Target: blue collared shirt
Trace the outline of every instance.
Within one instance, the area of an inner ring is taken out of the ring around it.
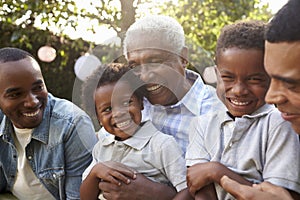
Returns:
[[[189,81],[193,83],[192,87],[190,89],[182,99],[174,105],[169,106],[153,105],[145,98],[144,101],[143,120],[151,120],[158,130],[162,132],[173,136],[176,140],[182,149],[185,154],[188,143],[189,135],[189,129],[190,123],[195,116],[199,116],[204,114],[210,111],[217,111],[220,109],[224,109],[224,106],[218,98],[216,94],[215,89],[211,86],[204,84],[201,77],[196,73],[190,70],[186,70],[186,77]]]
[[[80,199],[79,191],[82,173],[92,160],[92,149],[97,141],[92,123],[89,117],[80,109],[77,106],[66,100],[56,98],[49,94],[48,97],[48,102],[44,112],[43,119],[40,125],[33,129],[32,138],[26,149],[26,156],[34,173],[49,192],[57,199]],[[11,122],[5,115],[0,123],[0,193],[12,190],[17,171],[17,152],[12,135],[13,131],[13,127]],[[3,115],[0,111],[0,120]]]

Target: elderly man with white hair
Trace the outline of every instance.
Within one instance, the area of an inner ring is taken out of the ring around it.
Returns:
[[[219,101],[216,95],[214,88],[205,84],[199,74],[187,69],[188,61],[188,50],[185,44],[185,38],[183,28],[175,19],[165,16],[147,16],[137,21],[129,27],[124,40],[124,55],[135,72],[146,85],[147,93],[144,102],[144,107],[143,116],[144,120],[149,119],[153,122],[157,129],[166,134],[173,135],[185,154],[188,143],[189,127],[191,120],[195,117],[206,113],[213,109],[223,109],[223,105]],[[129,175],[132,179],[129,184],[123,184],[118,188],[106,182],[102,182],[98,185],[103,192],[107,199],[115,199],[121,197],[121,199],[169,199],[174,196],[175,191],[167,186],[150,181],[138,173],[137,176]],[[183,155],[173,155],[176,156],[185,156]]]

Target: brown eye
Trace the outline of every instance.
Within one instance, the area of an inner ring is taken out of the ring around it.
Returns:
[[[110,106],[106,108],[101,112],[106,112],[107,113],[112,111],[112,107]]]

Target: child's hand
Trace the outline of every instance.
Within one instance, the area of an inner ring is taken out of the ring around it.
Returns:
[[[229,173],[229,170],[225,166],[220,163],[216,162],[205,162],[207,163],[202,163],[196,164],[192,166],[187,169],[187,184],[189,188],[190,193],[193,195],[199,190],[205,186],[206,186],[214,182],[219,183],[222,176],[225,174]]]
[[[209,173],[210,174],[212,169],[209,167],[210,163],[208,162],[206,163],[202,163],[196,164],[192,166],[187,169],[187,183],[190,193],[194,196],[196,192],[205,186],[211,183],[212,183],[212,181],[209,177]]]
[[[130,168],[120,163],[111,161],[106,161],[108,162],[99,163],[94,166],[91,172],[95,176],[103,181],[109,182],[115,184],[119,186],[123,183],[128,184],[132,181],[130,180],[136,178],[136,172]]]

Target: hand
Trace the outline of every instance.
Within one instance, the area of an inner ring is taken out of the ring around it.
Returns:
[[[220,185],[228,192],[234,196],[237,200],[291,200],[293,199],[289,193],[288,191],[283,188],[279,187],[267,182],[264,182],[260,184],[254,184],[251,188],[251,186],[242,185],[226,176],[222,177],[221,180]]]
[[[132,179],[136,178],[136,173],[131,169],[119,163],[109,161],[111,162],[98,163],[93,166],[89,174],[82,183],[80,189],[80,198],[83,200],[97,199],[98,196],[101,190],[101,183],[103,182],[111,184],[111,187],[114,187],[117,191],[116,187],[119,187],[123,185],[129,184],[131,180]],[[126,183],[127,184],[122,184],[122,183]]]
[[[189,190],[190,193],[194,196],[195,196],[196,192],[202,188],[206,185],[207,185],[212,182],[208,176],[209,172],[207,172],[207,169],[209,165],[209,162],[205,163],[202,163],[196,164],[192,166],[187,169],[187,183]]]
[[[99,187],[102,191],[103,196],[108,200],[126,200],[130,199],[132,200],[141,199],[146,200],[159,199],[163,200],[164,199],[172,199],[174,196],[176,192],[173,188],[168,187],[167,185],[154,182],[153,182],[141,174],[137,174],[136,179],[131,179],[131,180],[130,184],[123,184],[119,186],[106,182],[101,182],[99,183]]]
[[[206,186],[214,182],[220,183],[219,182],[221,177],[228,171],[230,171],[225,166],[220,163],[216,162],[205,162],[207,163],[202,163],[196,164],[192,166],[187,169],[187,183],[190,193],[194,196],[196,192],[205,186]]]
[[[93,176],[95,176],[102,180],[103,181],[109,182],[119,186],[123,183],[129,184],[131,180],[136,178],[136,172],[128,167],[120,163],[111,161],[106,161],[108,162],[98,163],[92,168],[91,174],[96,174]]]

